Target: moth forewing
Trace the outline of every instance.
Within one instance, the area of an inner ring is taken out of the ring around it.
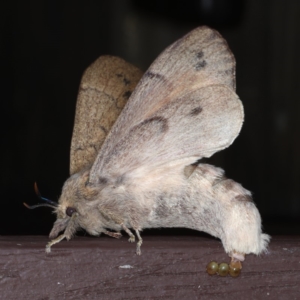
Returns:
[[[94,161],[106,137],[115,121],[121,112],[124,106],[141,77],[142,73],[139,69],[120,58],[111,56],[101,56],[95,62],[90,65],[84,73],[80,84],[76,107],[76,112],[70,152],[70,173],[71,175],[81,171],[86,168],[90,168]]]

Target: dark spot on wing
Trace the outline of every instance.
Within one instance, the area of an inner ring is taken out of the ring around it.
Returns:
[[[149,123],[155,122],[160,123],[160,133],[166,132],[168,129],[168,123],[167,119],[163,118],[164,117],[156,116],[158,117],[153,117],[145,120],[139,125],[142,126],[143,126]]]
[[[108,183],[108,179],[104,177],[99,177],[98,182],[100,184],[107,184]]]
[[[203,58],[204,54],[202,50],[196,54],[196,57],[199,59]]]
[[[125,99],[129,99],[130,95],[131,97],[132,92],[131,91],[127,91],[123,94],[123,98]]]
[[[93,143],[92,143],[88,145],[89,148],[93,148],[95,152],[99,152],[98,151],[97,145],[96,145]],[[102,129],[102,128],[101,127],[101,129]]]
[[[99,126],[99,127],[105,134],[109,134],[108,133],[107,129],[103,126]],[[96,148],[96,150],[97,150],[97,149]]]
[[[196,63],[194,67],[196,71],[198,71],[204,68],[207,64],[206,60],[204,58],[204,54],[203,50],[202,50],[197,53],[196,54]]]
[[[81,151],[85,150],[85,148],[79,147],[77,147],[74,151],[74,152]]]
[[[234,199],[238,201],[251,202],[253,202],[253,200],[251,196],[249,195],[239,195],[234,198]]]
[[[194,117],[200,114],[202,111],[203,110],[202,107],[198,106],[200,107],[197,107],[191,110],[189,114],[190,116]]]
[[[155,78],[156,79],[162,79],[160,80],[164,79],[164,76],[158,73],[154,73],[150,71],[147,71],[144,76],[149,78],[151,79]]]
[[[129,85],[131,82],[131,81],[124,77],[123,80],[123,81],[125,85]]]
[[[118,73],[115,75],[119,78],[122,78],[123,76],[123,81],[124,85],[128,85],[132,82],[128,79],[127,79],[123,73]]]
[[[205,60],[203,60],[201,61],[197,63],[196,62],[195,69],[197,71],[199,71],[204,68],[207,64]]]

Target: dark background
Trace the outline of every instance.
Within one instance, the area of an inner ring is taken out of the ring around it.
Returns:
[[[22,203],[34,204],[38,202],[33,189],[33,183],[37,181],[42,195],[57,201],[69,169],[69,151],[78,87],[83,70],[101,54],[117,55],[146,70],[149,65],[164,48],[197,26],[205,24],[218,29],[228,42],[237,60],[237,92],[244,104],[245,110],[245,123],[240,135],[231,147],[215,155],[211,161],[217,165],[225,168],[227,176],[234,179],[253,192],[254,199],[262,215],[266,231],[272,234],[289,234],[300,233],[300,140],[299,56],[300,48],[300,1],[222,0],[174,1],[167,0],[151,1],[115,0],[105,1],[69,1],[37,0],[33,1],[12,1],[0,7],[1,127],[1,203],[0,234],[48,234],[56,217],[46,208],[27,210]]]

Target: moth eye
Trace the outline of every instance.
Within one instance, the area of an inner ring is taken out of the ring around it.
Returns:
[[[74,213],[76,212],[76,209],[71,207],[67,207],[66,212],[66,213],[70,218],[73,214]]]

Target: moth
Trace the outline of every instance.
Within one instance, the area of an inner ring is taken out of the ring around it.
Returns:
[[[240,132],[244,118],[243,106],[235,92],[235,59],[226,42],[217,31],[204,26],[196,28],[163,51],[144,74],[134,66],[117,57],[101,56],[85,71],[79,88],[70,157],[70,177],[64,184],[58,204],[47,204],[55,209],[57,219],[50,233],[51,240],[46,247],[46,252],[50,252],[50,247],[64,239],[70,240],[79,228],[85,229],[89,234],[98,236],[102,233],[119,239],[124,230],[132,243],[137,238],[136,253],[141,254],[142,237],[140,232],[145,228],[172,227],[183,227],[203,231],[221,240],[226,253],[231,257],[231,265],[239,265],[244,259],[246,254],[259,254],[266,251],[270,237],[262,232],[260,215],[249,192],[238,183],[225,177],[222,169],[201,162],[201,158],[206,158],[231,145]]]

